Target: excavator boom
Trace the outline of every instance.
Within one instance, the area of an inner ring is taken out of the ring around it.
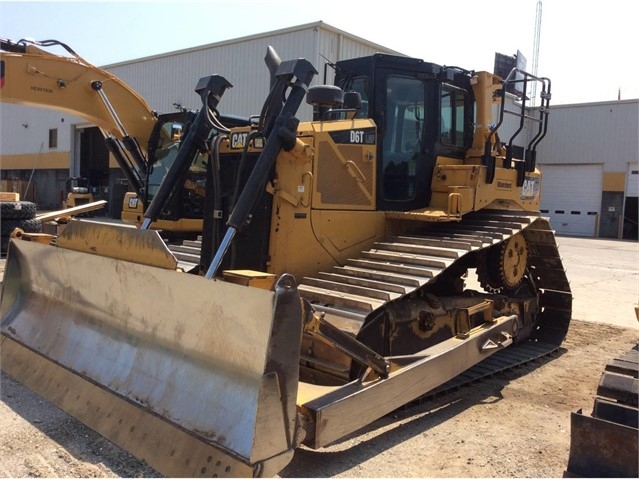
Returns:
[[[122,140],[128,135],[136,139],[145,154],[147,143],[157,118],[145,100],[117,77],[102,69],[92,65],[74,53],[67,57],[54,54],[25,42],[17,43],[4,39],[0,39],[0,58],[3,73],[2,102],[55,109],[78,117],[101,128],[110,135]],[[104,93],[108,99],[110,107],[105,104],[100,92]]]

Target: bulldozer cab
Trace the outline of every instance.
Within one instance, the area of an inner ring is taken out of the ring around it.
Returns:
[[[550,99],[550,81],[515,69],[504,80],[490,74],[428,63],[418,59],[382,54],[337,62],[335,84],[345,91],[359,92],[363,104],[355,117],[372,119],[377,127],[377,192],[376,203],[378,211],[409,211],[445,205],[449,199],[433,194],[455,186],[468,187],[467,179],[456,184],[444,180],[453,176],[442,172],[438,165],[474,165],[487,167],[481,183],[493,185],[496,167],[517,171],[516,180],[510,189],[538,186],[538,179],[527,179],[535,170],[536,147],[543,138],[547,129],[548,103]],[[514,116],[515,131],[501,143],[498,133],[508,115]],[[532,87],[540,85],[541,104],[535,110],[530,110]],[[467,201],[463,212],[472,211],[478,198],[463,198]],[[525,138],[525,122],[533,124],[533,138]],[[506,108],[506,93],[517,97],[512,108]]]
[[[430,204],[431,192],[431,181],[437,156],[444,156],[463,159],[472,142],[474,122],[474,99],[469,75],[415,59],[388,55],[378,54],[373,56],[338,62],[335,83],[345,91],[355,91],[361,94],[364,106],[357,116],[372,118],[378,127],[377,164],[378,189],[377,210],[399,210],[404,211],[422,208]]]

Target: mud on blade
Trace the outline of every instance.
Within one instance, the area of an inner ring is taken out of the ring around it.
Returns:
[[[12,241],[9,249],[1,301],[1,368],[13,377],[167,476],[233,476],[274,475],[291,460],[294,448],[295,411],[301,330],[301,305],[293,278],[285,275],[279,279],[274,292],[217,281],[156,267],[25,241]],[[121,231],[122,237],[139,234],[140,230]]]

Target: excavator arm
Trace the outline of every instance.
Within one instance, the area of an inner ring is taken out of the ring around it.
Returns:
[[[0,94],[0,101],[14,104],[47,108],[71,114],[99,127],[105,136],[109,150],[113,153],[120,166],[136,191],[142,189],[148,164],[147,144],[157,118],[144,99],[118,78],[108,72],[89,63],[64,44],[54,40],[35,42],[23,40],[16,42],[0,38],[0,64],[2,75]],[[64,56],[48,52],[41,47],[57,47],[63,47],[70,55]]]

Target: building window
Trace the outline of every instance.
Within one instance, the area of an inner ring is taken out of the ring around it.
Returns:
[[[49,148],[57,148],[58,130],[56,129],[49,129]]]

